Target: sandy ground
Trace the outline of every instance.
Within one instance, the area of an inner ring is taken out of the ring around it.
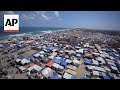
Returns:
[[[77,69],[77,76],[76,74],[77,78],[78,79],[79,79],[83,77],[83,75],[86,75],[84,74],[89,75],[90,75],[90,72],[86,71],[85,68],[84,62],[81,58],[82,63]]]
[[[34,50],[29,50],[31,51],[26,51],[24,54],[25,58],[27,58],[27,57],[32,55],[38,51]]]

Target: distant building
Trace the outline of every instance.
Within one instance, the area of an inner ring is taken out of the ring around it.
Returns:
[[[78,43],[78,34],[71,34],[70,37],[70,44],[77,45]]]

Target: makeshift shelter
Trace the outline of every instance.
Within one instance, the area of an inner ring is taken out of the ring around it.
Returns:
[[[99,76],[99,72],[97,71],[92,71],[93,76],[96,76],[94,77]]]
[[[53,73],[51,76],[51,79],[61,79],[57,74]]]
[[[49,50],[51,51],[55,48],[51,47],[47,47],[46,50]]]
[[[110,79],[110,77],[108,76],[103,76],[103,79]]]
[[[118,68],[114,66],[111,66],[111,69],[117,71],[118,71]]]
[[[94,66],[95,65],[99,65],[98,61],[94,60],[92,60]]]
[[[33,56],[33,55],[30,56],[26,59],[30,60],[30,61],[35,59]]]
[[[72,79],[76,79],[77,78],[76,75],[72,75],[71,78]]]
[[[19,68],[23,73],[25,69],[23,66],[20,66]]]
[[[67,65],[67,67],[66,68],[76,71],[77,67],[76,67],[72,65]]]
[[[64,79],[71,79],[72,75],[66,72],[65,72],[63,76]]]
[[[73,75],[76,75],[76,71],[70,70],[71,69],[67,69],[64,71]]]
[[[17,63],[21,61],[21,59],[17,59],[16,61]]]
[[[50,67],[53,66],[54,62],[51,61],[47,63],[46,66]]]
[[[87,65],[91,65],[92,64],[91,60],[85,60],[85,64]]]
[[[53,62],[60,64],[61,62],[61,60],[60,60],[55,57],[52,59],[52,63]]]
[[[115,61],[119,61],[120,59],[120,57],[116,56],[112,57],[115,58],[113,60]]]
[[[51,76],[53,74],[53,70],[50,68],[48,67],[42,70],[42,75],[47,78]]]
[[[95,66],[88,65],[85,67],[89,70],[94,70],[95,68]]]
[[[105,72],[106,72],[104,68],[98,67],[96,66],[94,69],[98,71]]]
[[[38,53],[37,53],[33,56],[37,58],[41,55]]]
[[[67,62],[63,61],[61,63],[62,66],[66,67],[67,66]]]
[[[40,52],[38,53],[42,55],[46,53],[44,51],[40,51]]]
[[[72,64],[72,60],[66,59],[66,62],[70,64],[71,62]]]
[[[21,60],[21,64],[23,65],[29,63],[30,61],[24,58],[24,59]]]
[[[34,65],[34,69],[39,72],[42,68],[43,67],[37,66],[39,65]]]
[[[54,63],[53,66],[54,68],[63,70],[64,68],[64,67],[56,63]]]

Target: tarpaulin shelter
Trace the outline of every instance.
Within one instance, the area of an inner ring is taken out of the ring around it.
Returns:
[[[55,57],[52,59],[52,63],[53,62],[60,64],[61,62],[61,60],[60,60]]]
[[[64,71],[73,75],[76,75],[76,71],[70,70],[71,69],[67,69]]]
[[[112,57],[115,59],[112,60],[116,61],[120,60],[120,57],[116,56]]]
[[[60,78],[57,74],[53,73],[51,76],[51,79],[60,79]]]
[[[74,74],[73,76],[72,74],[71,79],[76,79],[77,78]]]
[[[110,77],[108,76],[103,76],[103,79],[110,79]]]
[[[34,59],[33,55],[32,55],[27,58],[27,59],[31,61],[31,60],[35,60]]]
[[[92,61],[91,63],[91,60],[85,60],[85,64],[87,65],[91,65]]]
[[[50,50],[50,51],[54,49],[53,47],[47,47],[46,50]]]
[[[51,61],[47,63],[46,66],[50,67],[53,66],[54,62]]]
[[[67,62],[63,61],[62,60],[61,65],[66,67],[67,66]]]

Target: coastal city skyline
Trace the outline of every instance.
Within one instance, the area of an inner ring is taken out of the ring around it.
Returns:
[[[0,21],[3,21],[3,15],[6,14],[19,14],[20,16],[20,27],[54,27],[71,28],[82,28],[95,29],[112,30],[120,30],[120,12],[118,11],[0,11]],[[4,25],[3,24],[3,22],[0,22],[0,26]]]

